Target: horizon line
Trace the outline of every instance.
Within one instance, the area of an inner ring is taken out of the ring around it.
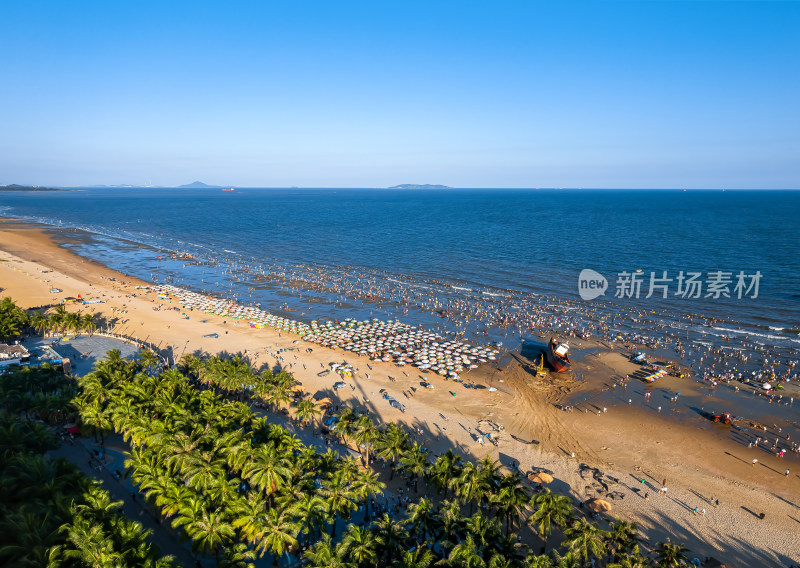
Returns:
[[[0,187],[7,187],[11,185],[19,185],[25,187],[35,187],[59,189],[98,189],[102,188],[113,189],[220,189],[224,188],[243,189],[323,189],[338,190],[342,189],[367,190],[385,190],[394,189],[406,191],[456,190],[566,190],[595,191],[599,190],[640,191],[784,191],[800,191],[800,187],[778,187],[766,188],[730,187],[616,187],[612,186],[598,187],[558,186],[444,186],[444,184],[398,184],[402,185],[440,185],[444,187],[432,188],[405,188],[393,186],[287,186],[225,185],[205,184],[207,187],[187,187],[167,185],[100,184],[84,185],[62,185],[50,184],[46,185],[26,184],[4,184]]]

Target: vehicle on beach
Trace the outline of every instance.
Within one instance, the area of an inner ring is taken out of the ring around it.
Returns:
[[[705,411],[700,413],[712,422],[719,424],[729,425],[737,420],[730,412],[725,412]]]
[[[717,423],[722,423],[727,425],[731,423],[732,419],[730,412],[724,412],[719,414],[715,414],[712,418],[712,422]]]
[[[548,362],[555,372],[563,372],[568,371],[571,367],[571,363],[568,355],[569,347],[568,343],[562,343],[557,341],[555,337],[551,337],[546,353]]]

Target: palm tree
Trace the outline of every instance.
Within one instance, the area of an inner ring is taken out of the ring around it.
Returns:
[[[80,320],[80,327],[89,333],[90,337],[97,328],[97,325],[94,318],[94,314],[87,313],[82,316]]]
[[[530,505],[536,508],[534,512],[528,519],[528,523],[537,525],[539,535],[546,540],[551,533],[553,524],[559,527],[565,527],[574,516],[573,506],[572,501],[567,497],[562,495],[552,494],[548,488],[544,493],[537,494],[531,500]]]
[[[525,566],[528,568],[553,568],[554,566],[553,558],[549,555],[545,554],[541,555],[537,555],[533,553],[529,553],[525,560]]]
[[[73,312],[67,312],[63,317],[62,322],[63,328],[65,332],[73,331],[77,334],[80,330],[81,326],[81,322],[80,317],[77,313]]]
[[[48,319],[42,312],[35,312],[32,316],[30,321],[31,325],[37,333],[43,334],[50,326]]]
[[[305,398],[297,403],[297,415],[301,422],[307,424],[311,422],[316,415],[320,415],[321,411],[317,406],[313,400],[309,398]]]
[[[351,511],[356,508],[354,501],[355,496],[350,486],[346,481],[341,472],[335,472],[331,478],[322,482],[322,487],[319,492],[326,501],[331,519],[331,537],[335,537],[336,524],[337,518],[348,519]]]
[[[272,386],[268,400],[270,404],[274,405],[276,410],[279,410],[283,404],[288,404],[292,399],[292,394],[291,385],[286,382],[281,382],[273,385]]]
[[[245,465],[242,471],[242,476],[250,483],[268,495],[271,495],[278,491],[291,476],[291,472],[285,459],[279,455],[275,448],[271,446],[254,447],[250,463]]]
[[[280,513],[274,508],[268,510],[263,522],[257,538],[256,551],[260,551],[260,557],[268,550],[272,553],[276,564],[278,558],[283,555],[284,551],[293,547],[297,544],[296,536],[299,528],[298,523],[291,519],[287,519],[287,515]]]
[[[306,535],[305,544],[310,544],[312,539],[312,535],[318,534],[318,532],[324,524],[326,508],[326,502],[319,496],[304,492],[302,496],[292,507],[291,511],[293,516],[299,520],[299,529],[298,533]]]
[[[0,339],[8,339],[17,335],[29,325],[30,319],[27,312],[16,306],[10,297],[5,297],[0,303]]]
[[[352,429],[352,425],[356,418],[353,410],[345,406],[338,415],[338,421],[333,425],[333,432],[342,438],[342,443],[347,447],[347,438]]]
[[[607,533],[607,545],[611,554],[616,558],[620,555],[626,552],[639,542],[640,538],[638,532],[636,523],[628,522],[621,520],[617,518],[610,523],[610,529]]]
[[[49,323],[49,327],[58,332],[62,330],[65,318],[68,313],[63,305],[59,305],[54,308],[52,313],[48,317]]]
[[[454,453],[452,449],[448,449],[446,453],[438,457],[431,468],[432,478],[437,488],[444,493],[445,499],[451,487],[451,481],[456,478],[461,474],[463,461],[461,457]]]
[[[516,473],[505,476],[501,482],[499,491],[495,494],[491,495],[490,502],[496,507],[498,516],[504,518],[506,527],[505,530],[506,535],[509,535],[514,519],[519,519],[530,499],[520,482],[520,475]]]
[[[455,501],[445,501],[442,506],[439,516],[441,520],[441,533],[444,537],[440,543],[445,557],[450,548],[463,537],[465,532],[464,519],[461,513],[461,508],[459,502]]]
[[[103,364],[111,371],[115,371],[124,369],[126,365],[125,361],[122,357],[120,349],[112,349],[107,352],[102,361],[102,365]]]
[[[224,558],[220,564],[220,568],[255,568],[254,562],[256,555],[254,551],[249,549],[245,544],[238,543],[230,547],[229,547],[224,550]]]
[[[47,566],[48,550],[62,542],[59,531],[59,526],[63,522],[55,511],[41,507],[42,511],[38,511],[31,513],[19,511],[8,511],[0,526],[5,534],[11,537],[7,539],[0,538],[0,563],[9,566]]]
[[[185,482],[188,487],[197,491],[208,492],[212,491],[217,485],[217,481],[224,473],[224,460],[213,452],[195,450],[187,455],[184,465],[184,474]]]
[[[392,480],[395,472],[394,465],[398,458],[406,451],[409,446],[409,435],[395,423],[390,423],[386,429],[376,441],[376,446],[378,449],[378,456],[390,461],[391,468],[390,481]]]
[[[409,525],[412,527],[410,532],[415,538],[418,544],[428,541],[429,536],[434,537],[438,531],[439,521],[434,511],[432,500],[423,497],[419,502],[411,504],[408,508],[409,515],[408,520]]]
[[[404,522],[394,521],[385,513],[382,517],[375,522],[375,530],[381,542],[384,553],[384,560],[386,563],[390,559],[396,556],[407,540],[407,535],[403,527]]]
[[[348,560],[357,566],[374,566],[378,558],[378,547],[380,543],[375,534],[370,529],[363,529],[354,525],[350,525],[344,534],[341,546],[341,554],[343,558]]]
[[[363,446],[366,459],[366,466],[369,467],[369,462],[372,446],[379,435],[370,417],[366,415],[361,415],[355,422],[353,426],[353,436],[355,441],[359,448]]]
[[[158,363],[158,357],[152,350],[148,349],[143,349],[136,355],[137,362],[140,366],[145,372],[149,372],[153,370],[157,367]]]
[[[93,486],[87,491],[83,493],[83,503],[75,505],[75,509],[77,513],[85,514],[87,518],[97,521],[102,521],[121,509],[123,501],[112,501],[109,493],[98,486]]]
[[[362,471],[357,474],[353,480],[352,485],[353,494],[364,503],[365,511],[365,521],[369,521],[370,517],[369,510],[369,501],[372,496],[381,494],[386,485],[378,480],[378,474],[370,471]]]
[[[406,550],[392,565],[393,568],[429,568],[433,563],[436,557],[428,548],[422,547],[417,547],[412,550]]]
[[[687,548],[681,544],[673,544],[668,537],[666,542],[658,542],[656,545],[656,551],[658,558],[659,565],[665,567],[678,567],[689,558],[684,554],[687,552]]]
[[[457,495],[461,498],[462,502],[470,504],[470,514],[474,513],[475,502],[480,503],[490,490],[490,483],[488,479],[476,465],[472,462],[467,462],[463,468],[461,474],[458,478],[451,480],[451,484],[456,488]]]
[[[465,541],[458,544],[451,551],[447,558],[447,565],[456,568],[481,568],[486,565],[471,535],[467,535]]]
[[[499,522],[495,519],[486,517],[482,512],[478,511],[473,515],[466,519],[466,528],[468,532],[482,549],[486,547],[489,543],[493,543],[499,540],[500,535]]]
[[[304,559],[308,561],[309,568],[348,568],[350,565],[342,559],[332,541],[331,537],[323,533],[322,538],[315,543],[315,545],[304,553]]]
[[[107,413],[100,404],[95,403],[82,407],[80,410],[81,419],[84,424],[91,427],[96,441],[99,433],[101,443],[104,442],[103,432],[113,427],[110,418]]]
[[[183,527],[187,534],[192,540],[192,550],[204,553],[214,553],[217,557],[219,552],[230,543],[235,536],[235,530],[220,511],[214,510],[208,510],[198,501],[191,500],[185,504],[172,524],[174,528]]]
[[[75,560],[79,565],[94,568],[102,568],[106,566],[125,565],[122,556],[115,548],[113,541],[105,531],[104,527],[81,517],[77,517],[72,523],[64,524],[60,529],[65,535],[67,543],[63,548],[59,549],[62,557],[68,560]]]
[[[8,340],[20,334],[20,329],[15,322],[4,318],[0,320],[0,340]]]
[[[418,483],[419,477],[426,474],[428,467],[428,451],[424,449],[415,441],[410,448],[404,452],[400,460],[404,471],[411,474],[414,479],[414,486],[415,492],[418,492]]]
[[[179,363],[179,371],[190,378],[198,378],[203,366],[203,360],[191,354],[186,354],[181,359]]]
[[[606,551],[605,539],[608,534],[599,528],[597,523],[587,521],[586,519],[579,519],[564,530],[565,540],[563,544],[569,551],[574,553],[578,558],[588,561],[591,557],[600,558]]]
[[[572,552],[568,552],[562,556],[559,552],[555,551],[554,554],[556,562],[554,568],[582,568],[582,560]]]
[[[638,543],[632,547],[631,553],[622,552],[619,557],[615,562],[608,564],[608,568],[650,568],[652,565],[651,561],[648,557],[641,554]]]
[[[516,565],[513,561],[502,554],[498,553],[494,553],[491,557],[488,564],[488,568],[512,568]]]

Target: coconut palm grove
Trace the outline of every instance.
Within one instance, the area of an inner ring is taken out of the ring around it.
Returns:
[[[284,369],[256,371],[239,356],[185,356],[179,365],[166,369],[154,352],[144,351],[132,361],[111,350],[89,375],[74,379],[51,367],[7,367],[0,380],[0,565],[27,567],[166,567],[179,565],[152,546],[140,522],[126,518],[108,492],[66,460],[47,455],[61,443],[58,434],[66,423],[77,421],[82,436],[121,438],[127,446],[126,475],[164,530],[191,548],[198,565],[242,568],[267,565],[357,568],[380,566],[411,568],[443,567],[485,568],[606,566],[615,567],[681,566],[687,562],[687,549],[672,542],[644,543],[634,524],[613,518],[601,529],[597,518],[567,497],[534,486],[518,472],[488,458],[475,462],[450,451],[434,457],[400,424],[377,425],[369,415],[313,400]],[[25,313],[5,299],[0,305],[0,328],[8,339],[29,329],[64,331],[63,318]],[[284,426],[288,414],[297,426],[319,432],[327,424],[339,441],[324,452],[305,444]],[[402,485],[406,496],[402,501],[383,497],[387,484]]]

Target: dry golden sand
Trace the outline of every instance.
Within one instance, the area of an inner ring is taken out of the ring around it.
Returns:
[[[563,412],[554,405],[577,386],[564,376],[536,379],[523,359],[511,355],[501,371],[487,366],[465,376],[499,391],[467,390],[458,384],[435,378],[436,390],[423,389],[414,368],[402,368],[302,342],[298,337],[226,323],[222,318],[191,312],[187,321],[178,310],[153,310],[163,300],[134,287],[145,283],[74,255],[53,241],[65,235],[8,219],[0,225],[0,279],[1,292],[24,307],[42,306],[69,296],[103,299],[105,303],[67,308],[95,313],[113,323],[116,331],[150,341],[179,358],[184,353],[247,352],[256,366],[278,362],[268,354],[289,346],[298,349],[284,354],[285,363],[307,391],[326,395],[371,412],[378,422],[398,421],[423,430],[422,439],[436,454],[451,446],[479,458],[488,453],[506,465],[515,458],[523,471],[541,467],[554,475],[553,489],[568,492],[580,501],[612,491],[612,514],[638,523],[651,544],[670,536],[673,541],[685,542],[694,556],[716,556],[739,566],[785,566],[800,560],[800,478],[798,461],[758,456],[765,467],[752,468],[747,449],[717,435],[628,407],[610,409],[608,413]],[[580,388],[598,389],[613,376],[630,373],[625,358],[614,352],[587,357],[581,366],[589,381]],[[350,387],[334,392],[332,376],[318,377],[317,373],[330,362],[346,360],[359,369]],[[479,446],[469,432],[486,431],[487,420],[504,426],[498,446]],[[378,394],[383,388],[409,407],[405,415],[390,407]],[[607,491],[587,472],[578,470],[581,462],[604,472]],[[669,488],[666,496],[657,494],[664,477]],[[706,508],[706,517],[693,515],[693,507]],[[719,508],[702,499],[719,498]],[[47,290],[57,286],[64,293],[53,295]],[[794,470],[788,478],[782,475],[787,466]],[[220,334],[218,339],[202,337],[211,333]],[[764,521],[752,514],[766,512]]]

